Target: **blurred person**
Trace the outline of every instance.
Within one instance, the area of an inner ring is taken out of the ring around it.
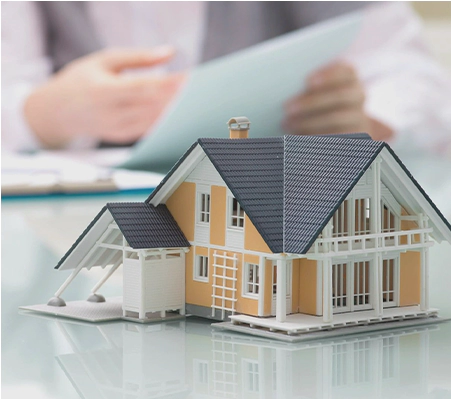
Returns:
[[[307,78],[305,90],[283,104],[285,116],[282,127],[286,132],[296,134],[317,134],[366,131],[376,139],[392,141],[405,134],[421,145],[437,150],[444,150],[450,143],[450,101],[451,81],[430,56],[421,39],[421,23],[406,3],[384,3],[376,5],[363,2],[2,2],[2,140],[5,147],[17,150],[31,150],[39,148],[75,148],[92,147],[104,142],[124,144],[138,140],[152,125],[182,85],[185,71],[201,63],[326,19],[365,7],[364,25],[354,44],[340,59],[314,72]],[[152,76],[121,73],[149,68],[159,72]]]

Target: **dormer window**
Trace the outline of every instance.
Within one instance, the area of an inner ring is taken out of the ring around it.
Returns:
[[[244,227],[244,216],[245,214],[238,201],[233,197],[229,197],[228,216],[228,227],[232,228],[243,229]]]

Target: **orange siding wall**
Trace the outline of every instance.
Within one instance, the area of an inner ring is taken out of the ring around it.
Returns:
[[[215,186],[213,184],[211,187],[211,201],[210,224],[210,240],[211,244],[221,246],[225,245],[226,217],[226,187]]]
[[[305,259],[300,259],[299,261],[300,265],[299,270],[299,312],[314,315],[316,315],[316,308],[317,286],[317,261]]]
[[[244,223],[245,228],[244,245],[245,250],[255,251],[267,253],[271,253],[271,251],[247,215],[245,215],[245,225]]]
[[[190,241],[194,241],[195,213],[196,188],[195,183],[183,182],[166,202],[166,205],[169,210],[187,239]]]
[[[399,302],[399,306],[405,306],[416,305],[420,303],[420,270],[421,256],[420,252],[408,251],[408,252],[400,254],[400,283]]]
[[[208,256],[208,249],[204,247],[191,247],[189,252],[186,255],[186,272],[185,276],[186,280],[186,303],[196,305],[210,307],[212,303],[212,297],[211,299],[212,290],[211,286],[212,280],[212,263],[209,258],[209,266],[208,270],[209,282],[203,282],[194,280],[194,269],[195,255],[199,255]]]

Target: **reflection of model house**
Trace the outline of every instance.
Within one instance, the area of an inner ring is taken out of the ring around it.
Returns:
[[[231,139],[199,139],[186,153],[144,203],[107,204],[56,267],[75,270],[50,303],[64,305],[59,297],[72,278],[84,267],[113,265],[105,277],[93,290],[94,294],[119,265],[124,265],[123,304],[123,316],[144,320],[153,312],[179,311],[222,320],[230,315],[233,323],[295,334],[330,327],[435,315],[436,311],[429,307],[428,279],[430,236],[438,241],[451,240],[451,227],[389,147],[364,135],[317,137],[290,136],[255,139],[247,138],[249,122],[245,117],[229,120]],[[90,300],[103,299],[95,294]]]
[[[74,326],[69,323],[56,321],[60,330],[72,349],[72,353],[61,354],[56,359],[81,397],[88,399],[109,398],[246,398],[326,398],[373,397],[377,398],[424,397],[434,388],[428,380],[430,363],[434,364],[434,354],[429,345],[430,332],[437,332],[438,326],[421,327],[293,345],[222,332],[211,335],[205,325],[188,321],[179,321],[149,325],[125,324],[103,324],[96,326]]]

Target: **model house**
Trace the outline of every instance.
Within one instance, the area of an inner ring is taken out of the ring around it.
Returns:
[[[90,308],[105,306],[104,298],[96,292],[119,267],[123,265],[123,294],[120,317],[144,322],[157,314],[161,319],[170,314],[192,314],[219,320],[231,319],[230,328],[256,332],[271,331],[294,335],[316,330],[408,319],[423,319],[437,315],[437,311],[430,308],[428,283],[429,249],[435,241],[451,241],[451,226],[387,144],[372,140],[365,134],[316,137],[308,136],[285,136],[269,138],[248,138],[249,119],[242,117],[229,120],[230,139],[200,139],[192,145],[145,202],[107,204],[56,266],[57,270],[73,270],[71,275],[45,307],[45,311],[75,317],[60,295],[82,268],[110,266],[105,275],[93,289],[88,299]]]

